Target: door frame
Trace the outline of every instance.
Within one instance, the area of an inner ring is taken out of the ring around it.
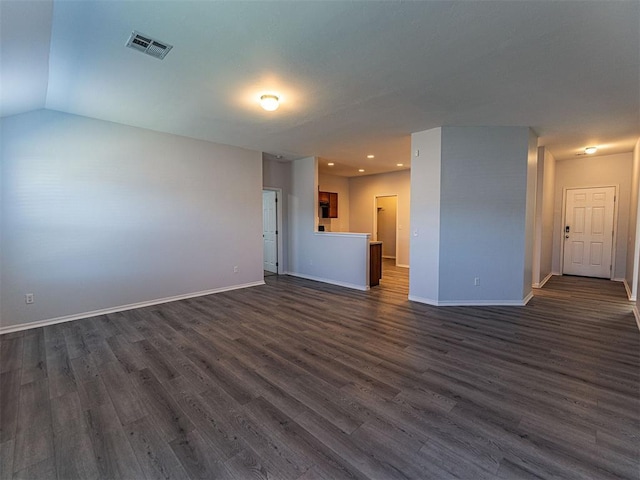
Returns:
[[[377,199],[380,197],[396,197],[396,217],[395,234],[396,240],[395,253],[395,257],[396,265],[398,262],[399,234],[398,229],[398,196],[397,192],[392,194],[378,194],[374,195],[373,208],[373,224],[372,241],[378,241],[377,208]]]
[[[565,236],[564,227],[566,224],[566,212],[567,194],[568,190],[596,188],[601,188],[614,187],[614,193],[613,232],[611,258],[611,269],[609,279],[613,281],[616,268],[616,252],[618,216],[619,194],[619,184],[605,184],[603,185],[573,186],[569,187],[563,187],[562,207],[560,231],[560,269],[561,275],[564,275],[564,254]]]
[[[264,187],[263,185],[262,191],[276,191],[276,223],[277,233],[276,237],[277,251],[277,274],[280,275],[284,273],[283,266],[283,243],[280,237],[283,235],[282,220],[282,188],[272,187]],[[264,257],[262,260],[262,266],[264,266]]]

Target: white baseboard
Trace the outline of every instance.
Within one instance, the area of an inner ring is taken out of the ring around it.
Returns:
[[[289,272],[288,275],[300,278],[331,284],[347,288],[359,290],[364,291],[370,290],[370,286],[366,286],[333,280],[315,276],[297,273]]]
[[[623,283],[629,300],[632,301],[636,301],[636,297],[632,294],[632,290],[625,279],[623,279]]]
[[[617,278],[613,278],[610,280],[617,282],[625,282],[626,280],[627,279],[623,278],[615,277]]]
[[[50,325],[93,317],[113,313],[151,306],[165,303],[224,292],[239,289],[251,287],[265,284],[264,280],[260,281],[203,291],[180,295],[120,306],[65,316],[31,322],[22,324],[0,327],[0,335],[13,332],[42,327]]]
[[[417,296],[409,295],[408,300],[426,304],[433,306],[445,307],[454,306],[525,306],[533,296],[533,293],[529,293],[523,300],[474,300],[452,301],[440,301]]]
[[[439,306],[439,304],[437,300],[412,295],[408,295],[408,300],[433,306]]]
[[[406,264],[398,264],[397,262],[396,267],[406,268],[410,268],[410,266]]]
[[[531,286],[534,288],[542,288],[554,274],[553,273],[549,273],[542,281],[538,283],[535,283]]]

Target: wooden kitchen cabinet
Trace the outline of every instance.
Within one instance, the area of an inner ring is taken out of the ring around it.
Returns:
[[[338,193],[330,192],[324,192],[320,191],[318,195],[321,214],[321,218],[338,218]]]
[[[382,276],[382,242],[377,241],[375,242],[370,242],[370,287],[379,285],[380,280]]]

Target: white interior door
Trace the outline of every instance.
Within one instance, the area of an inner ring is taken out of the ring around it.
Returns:
[[[568,189],[566,193],[565,212],[563,273],[567,274],[594,277],[611,278],[611,273],[614,224],[615,187],[598,187],[593,188]]]
[[[263,192],[263,269],[268,272],[277,273],[277,250],[277,217],[276,210],[277,195],[275,191],[265,190]]]

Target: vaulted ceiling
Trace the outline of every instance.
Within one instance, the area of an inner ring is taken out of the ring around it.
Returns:
[[[572,157],[589,145],[599,145],[601,154],[629,152],[640,135],[640,1],[476,1],[359,2],[343,1],[210,2],[206,1],[0,1],[1,68],[0,115],[6,116],[44,108],[263,151],[286,160],[312,155],[337,163],[330,172],[353,176],[362,167],[366,174],[396,169],[398,161],[410,166],[410,133],[444,125],[531,126],[558,160]],[[133,29],[174,46],[163,61],[124,47]],[[281,106],[276,112],[264,112],[258,105],[259,95],[271,91],[281,94]]]

